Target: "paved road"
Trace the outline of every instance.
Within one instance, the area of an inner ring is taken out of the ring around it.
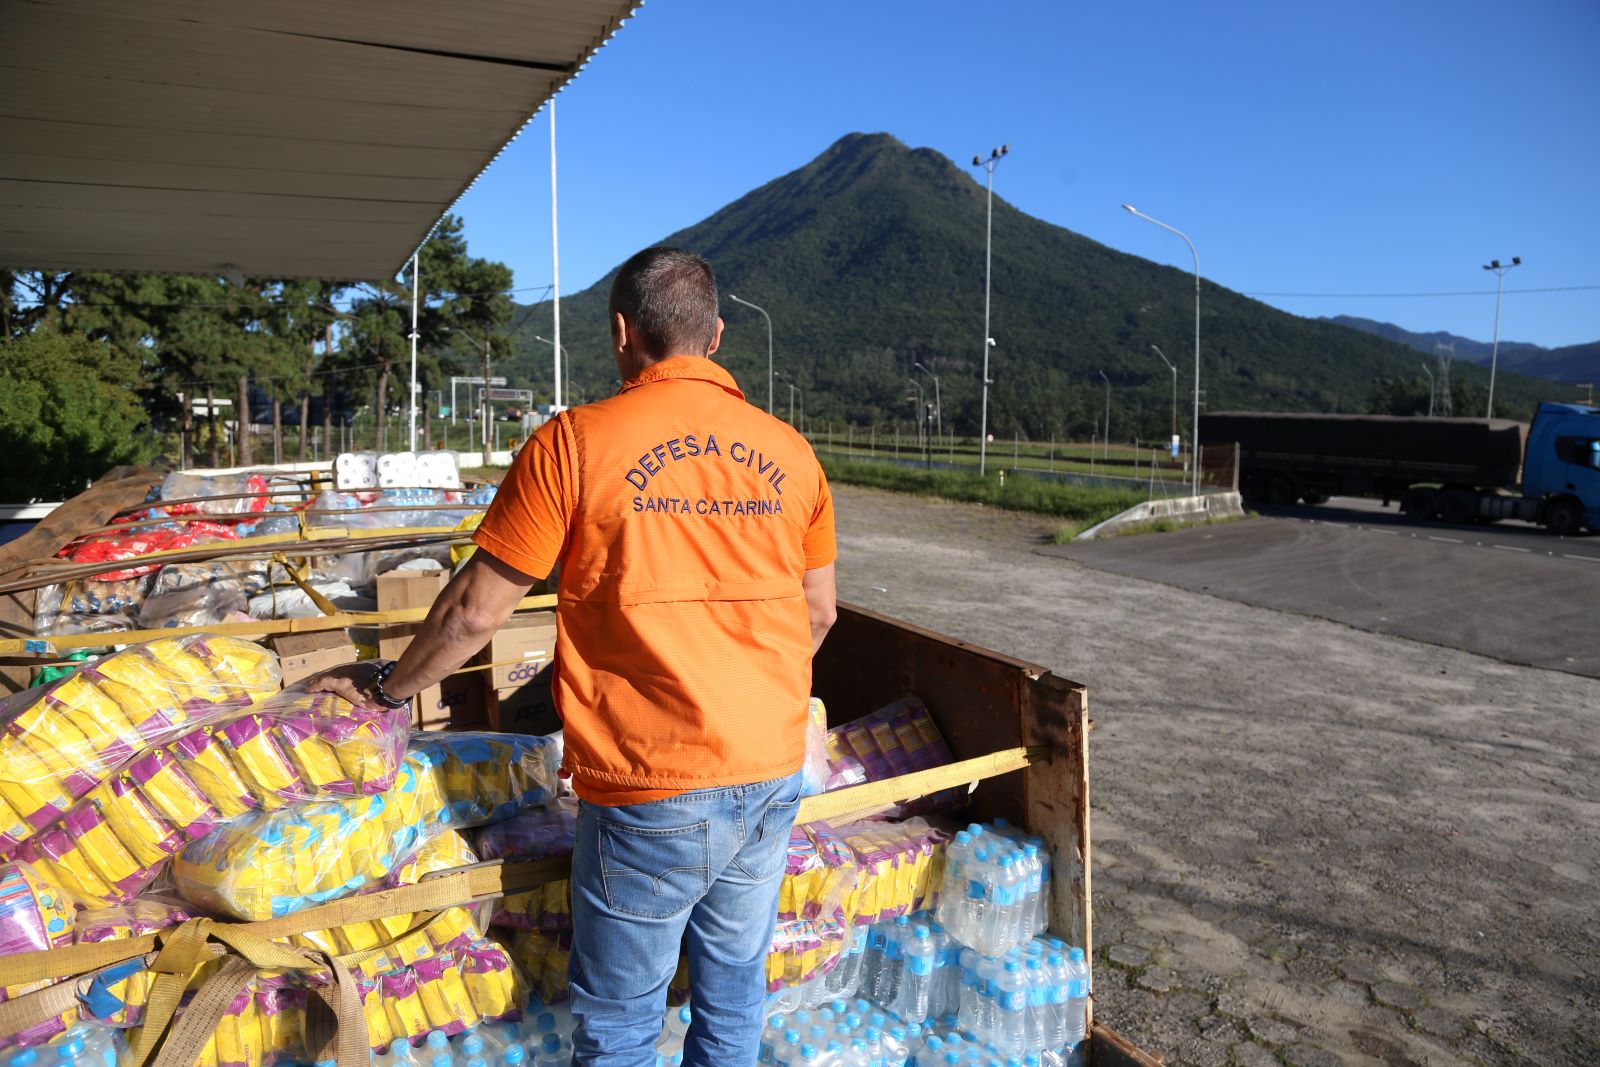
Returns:
[[[1559,539],[1527,524],[1461,525],[1415,522],[1375,502],[1338,498],[1326,506],[1271,509],[1264,517],[1228,525],[1039,548],[1041,553],[1073,559],[1099,570],[1152,580],[1240,602],[1308,614],[1368,630],[1483,654],[1506,661],[1600,677],[1600,536]]]

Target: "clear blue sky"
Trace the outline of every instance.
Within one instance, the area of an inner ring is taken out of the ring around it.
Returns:
[[[736,3],[731,0],[650,0],[557,100],[563,292],[585,288],[633,251],[698,220],[758,185],[802,165],[848,131],[888,131],[912,146],[930,146],[963,163],[1005,141],[1013,152],[996,173],[996,194],[1028,212],[1124,251],[1189,269],[1182,241],[1119,210],[1125,201],[1190,233],[1206,277],[1243,293],[1373,293],[1493,290],[1494,278],[1479,265],[1518,254],[1525,264],[1508,274],[1501,337],[1553,346],[1600,340],[1600,291],[1516,294],[1515,289],[1600,285],[1600,4],[1594,0],[1373,2],[1071,3]],[[549,126],[541,114],[459,203],[474,253],[509,262],[521,287],[550,281]],[[1488,340],[1493,329],[1493,295],[1418,298],[1262,296],[1278,307],[1303,315],[1351,314]]]

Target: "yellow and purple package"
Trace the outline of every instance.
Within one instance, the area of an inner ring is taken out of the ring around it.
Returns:
[[[826,750],[830,771],[826,786],[830,790],[869,781],[878,781],[952,763],[953,756],[919,697],[908,696],[868,715],[831,730],[827,735]],[[965,803],[966,791],[957,787],[894,806],[889,813],[898,816],[950,811]]]
[[[520,929],[512,936],[509,947],[510,958],[527,981],[532,992],[536,993],[544,1003],[557,1003],[566,998],[568,987],[568,967],[571,949],[571,932],[561,933]]]
[[[33,835],[12,853],[47,870],[87,906],[105,907],[132,900],[165,868],[166,861],[188,842],[201,838],[225,820],[303,800],[379,793],[393,785],[410,727],[403,712],[360,709],[335,696],[291,688],[222,720],[196,727],[131,759],[124,771],[93,790],[57,817],[56,823]],[[335,756],[335,745],[347,750],[358,777],[352,778]]]
[[[393,786],[382,793],[345,800],[301,803],[271,812],[247,813],[181,850],[171,867],[175,887],[182,898],[205,908],[242,919],[262,919],[284,915],[383,883],[440,832],[505,817],[548,800],[556,788],[557,743],[551,738],[506,734],[422,734],[412,740]]]
[[[67,808],[128,765],[146,748],[165,744],[192,726],[216,721],[279,689],[279,670],[275,656],[252,642],[226,638],[195,636],[159,639],[108,655],[45,687],[28,690],[0,703],[0,855],[7,855],[36,834],[56,825]]]

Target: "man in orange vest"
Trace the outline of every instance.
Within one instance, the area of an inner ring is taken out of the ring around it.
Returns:
[[[609,297],[612,341],[622,386],[616,397],[563,412],[539,429],[521,451],[475,536],[478,550],[437,600],[412,644],[395,664],[335,669],[317,685],[361,702],[396,705],[460,667],[501,626],[535,579],[557,572],[556,704],[566,728],[564,767],[581,802],[571,881],[574,936],[570,970],[575,1062],[653,1067],[667,985],[683,948],[688,953],[693,1021],[685,1042],[685,1064],[754,1064],[762,1021],[764,970],[799,787],[812,656],[834,620],[834,515],[828,485],[809,443],[790,427],[746,402],[731,376],[710,359],[722,337],[716,285],[709,263],[681,249],[658,247],[639,252],[621,267]]]

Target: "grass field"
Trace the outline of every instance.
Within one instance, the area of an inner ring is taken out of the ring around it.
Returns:
[[[1024,442],[1007,440],[989,444],[986,466],[991,471],[1019,469],[1071,473],[1138,480],[1148,484],[1152,473],[1152,458],[1156,459],[1154,473],[1157,480],[1182,484],[1188,476],[1181,462],[1175,464],[1166,452],[1154,447],[1112,443],[1111,447],[1081,442]],[[980,457],[977,441],[966,438],[944,438],[930,443],[925,453],[909,435],[896,442],[894,437],[853,431],[848,433],[813,432],[807,435],[818,452],[867,461],[882,459],[915,460],[925,456],[935,462],[977,468]]]
[[[943,470],[920,470],[880,462],[843,460],[826,454],[819,458],[831,481],[955,501],[978,503],[1003,509],[1040,514],[1067,520],[1067,525],[1079,529],[1108,518],[1147,499],[1147,493],[1138,489],[1089,487],[1021,477],[1001,480],[996,476],[981,478],[974,472]]]

